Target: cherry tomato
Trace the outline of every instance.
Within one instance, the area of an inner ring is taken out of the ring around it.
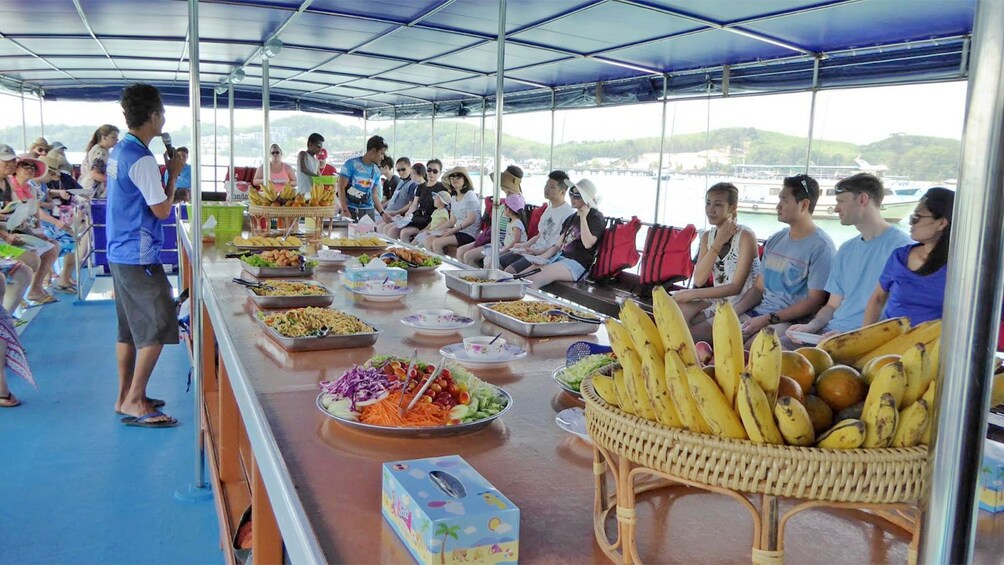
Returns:
[[[447,378],[451,378],[452,376],[452,374],[450,370],[448,369],[443,369],[443,372],[442,370],[441,375]]]
[[[455,384],[450,384],[448,387],[448,392],[453,396],[457,396],[460,392],[460,391],[459,387]]]
[[[423,396],[420,400],[420,402],[426,403],[430,403],[432,402],[432,398],[428,396],[423,395]]]
[[[437,383],[433,383],[435,384],[430,385],[429,390],[431,390],[435,392],[435,393],[439,393],[443,390],[441,386]]]
[[[471,401],[470,394],[466,391],[461,391],[458,398],[460,404],[466,405],[470,404],[470,399]]]
[[[394,369],[394,375],[398,377],[399,378],[403,378],[405,375],[405,370],[399,367]]]
[[[445,379],[441,378],[438,378],[436,382],[441,388],[444,387],[448,386],[448,385]]]

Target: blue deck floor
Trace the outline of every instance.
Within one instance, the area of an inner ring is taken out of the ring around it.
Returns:
[[[117,383],[115,356],[115,314],[113,302],[75,304],[70,296],[61,294],[62,302],[41,307],[21,336],[39,387],[37,391],[12,374],[7,380],[24,405],[11,409],[0,409],[0,446],[3,452],[0,476],[0,563],[219,563],[223,560],[214,505],[211,497],[196,501],[178,499],[175,492],[188,492],[194,480],[193,394],[185,392],[189,360],[182,345],[166,347],[151,380],[149,395],[167,400],[165,410],[182,422],[174,429],[146,429],[125,427],[113,412]]]

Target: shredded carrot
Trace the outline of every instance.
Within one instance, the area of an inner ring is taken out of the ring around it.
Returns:
[[[363,407],[360,419],[363,423],[374,425],[390,427],[428,427],[446,425],[449,411],[441,406],[431,403],[419,402],[407,412],[403,418],[399,416],[398,406],[401,395],[401,391],[394,391],[382,400],[373,404]],[[405,397],[404,407],[414,396],[410,394]]]

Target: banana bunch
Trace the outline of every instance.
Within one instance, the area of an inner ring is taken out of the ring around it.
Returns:
[[[272,182],[268,181],[262,189],[256,190],[252,189],[249,193],[249,199],[252,204],[263,206],[275,206],[302,207],[306,205],[306,201],[303,194],[299,194],[289,185],[284,186],[281,191],[277,192]]]
[[[823,340],[818,356],[851,366],[834,366],[832,363],[818,372],[825,375],[830,365],[861,381],[859,373],[853,368],[864,369],[859,402],[849,410],[829,410],[821,425],[816,417],[819,398],[807,403],[797,380],[782,377],[783,358],[780,340],[770,327],[754,336],[747,361],[738,316],[729,302],[720,302],[712,322],[714,365],[701,368],[694,342],[679,305],[660,287],[653,292],[654,320],[633,301],[624,303],[619,318],[604,322],[612,347],[623,367],[610,376],[593,375],[593,387],[605,402],[620,407],[623,411],[671,427],[733,439],[747,439],[756,443],[839,449],[907,447],[928,443],[932,418],[940,333],[940,321],[924,323],[910,329],[908,319],[893,319]],[[994,390],[1004,400],[1004,376]]]
[[[294,236],[290,236],[285,238],[255,236],[250,238],[246,238],[238,236],[234,238],[233,245],[240,247],[286,247],[297,248],[302,245],[302,241],[298,238]]]
[[[324,207],[333,205],[335,196],[334,187],[330,185],[322,185],[316,184],[312,186],[310,194],[310,202],[312,206]]]

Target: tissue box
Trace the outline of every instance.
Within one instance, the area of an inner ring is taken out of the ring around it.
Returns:
[[[348,237],[350,238],[369,233],[375,233],[376,229],[375,224],[368,220],[366,223],[349,223],[347,229]]]
[[[360,267],[347,267],[344,276],[346,286],[352,289],[360,289],[365,287],[367,281],[376,280],[382,281],[389,278],[389,283],[398,288],[405,288],[408,286],[407,271],[397,267],[374,268]],[[381,260],[374,258],[372,261],[383,264]]]
[[[980,478],[979,504],[980,508],[992,512],[998,512],[1004,510],[1004,445],[986,438],[984,448],[983,463],[981,467]]]
[[[420,564],[460,563],[516,563],[518,558],[519,509],[458,455],[442,457],[384,463],[382,469],[382,514]]]

